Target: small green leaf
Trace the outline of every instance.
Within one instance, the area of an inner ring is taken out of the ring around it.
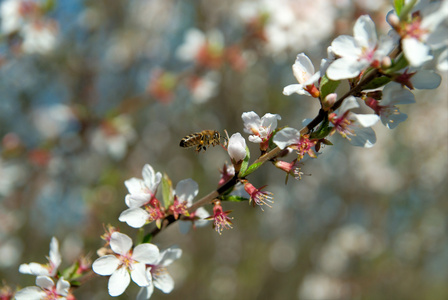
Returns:
[[[250,199],[247,199],[247,198],[235,195],[227,195],[229,196],[221,197],[222,202],[223,201],[236,202],[248,201]]]
[[[391,81],[391,79],[387,77],[383,76],[374,79],[362,87],[364,89],[362,90],[376,89],[385,85]]]
[[[328,115],[327,114],[324,118],[324,119],[318,129],[310,134],[310,139],[321,139],[325,137],[330,133],[332,129],[329,125]]]
[[[399,15],[400,15],[402,8],[403,7],[405,3],[404,2],[406,1],[402,0],[394,0],[394,8],[398,16]]]
[[[75,262],[75,263],[61,272],[62,276],[67,280],[72,280],[70,279],[76,278],[81,276],[80,274],[76,274],[76,270],[77,271],[79,267],[79,263],[77,262]]]
[[[250,151],[248,147],[246,145],[246,156],[241,165],[241,167],[239,172],[241,173],[239,174],[244,174],[246,171],[249,163],[250,155]]]
[[[323,100],[324,100],[327,95],[333,93],[336,89],[340,83],[340,81],[334,81],[330,79],[325,75],[323,76],[322,77],[320,83],[320,99]]]
[[[171,179],[170,179],[166,173],[165,173],[162,178],[162,191],[163,201],[163,205],[166,209],[168,207],[172,204],[174,200],[172,183]]]
[[[408,20],[412,10],[414,7],[417,1],[418,0],[411,0],[407,2],[409,3],[405,3],[405,5],[402,5],[402,7],[400,13],[397,13],[401,21],[406,21]]]
[[[251,165],[250,165],[244,173],[240,173],[240,177],[242,178],[247,176],[259,168],[263,163],[264,162],[257,162],[259,163],[255,163]]]

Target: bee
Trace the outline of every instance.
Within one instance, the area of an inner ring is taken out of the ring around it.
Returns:
[[[210,130],[203,130],[203,131],[191,134],[184,137],[180,142],[180,147],[188,148],[196,146],[196,150],[198,153],[202,150],[206,151],[207,146],[211,145],[215,146],[220,144],[221,135],[218,131]]]

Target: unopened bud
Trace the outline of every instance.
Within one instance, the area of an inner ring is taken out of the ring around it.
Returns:
[[[391,58],[389,56],[385,56],[385,58],[384,56],[381,62],[381,65],[382,69],[386,69],[390,67],[392,64]]]
[[[400,23],[400,20],[398,16],[392,13],[390,15],[389,13],[388,19],[389,20],[387,20],[390,25],[394,28],[398,28]]]
[[[337,94],[335,93],[329,93],[322,102],[323,109],[326,111],[327,111],[334,105],[337,100]]]

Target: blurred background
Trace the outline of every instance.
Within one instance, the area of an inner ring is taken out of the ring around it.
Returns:
[[[56,236],[61,243],[62,270],[84,253],[96,259],[104,224],[110,223],[131,236],[137,232],[118,220],[119,214],[126,209],[124,180],[140,176],[145,162],[171,177],[174,185],[181,179],[192,178],[199,183],[199,198],[216,188],[220,175],[219,170],[230,158],[220,146],[201,153],[178,147],[182,136],[205,129],[243,133],[242,113],[253,110],[261,116],[268,112],[282,115],[278,125],[301,128],[302,119],[316,116],[319,105],[314,99],[297,95],[287,97],[282,94],[283,87],[296,82],[290,69],[298,53],[305,52],[318,66],[332,40],[340,34],[352,34],[353,24],[360,15],[369,14],[376,23],[379,35],[389,31],[384,17],[391,8],[389,0],[374,0],[183,1],[175,0],[46,0],[38,1],[2,0],[1,5],[0,78],[0,278],[13,287],[35,285],[35,276],[18,274],[18,264],[33,262],[46,263],[51,237]],[[319,158],[306,160],[302,170],[306,175],[299,182],[290,177],[286,186],[284,173],[267,164],[248,178],[257,187],[267,184],[275,199],[272,209],[253,208],[246,203],[224,203],[224,210],[233,210],[234,228],[219,235],[209,225],[182,235],[176,223],[153,240],[161,249],[176,244],[183,249],[183,257],[171,265],[169,270],[175,281],[175,290],[167,295],[155,289],[153,299],[448,299],[447,177],[448,163],[448,131],[447,72],[437,90],[415,92],[417,104],[399,107],[410,118],[392,131],[379,124],[375,126],[377,144],[371,149],[354,148],[336,134],[332,139],[334,146],[324,148]],[[74,292],[77,299],[107,299],[107,277],[98,276]],[[139,289],[132,282],[120,299],[134,298]],[[253,159],[257,158],[257,147],[250,145]]]

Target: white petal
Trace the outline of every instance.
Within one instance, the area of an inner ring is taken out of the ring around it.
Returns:
[[[390,82],[384,87],[383,92],[383,97],[380,103],[381,106],[408,104],[415,103],[415,98],[412,92],[405,88],[401,84],[394,82]]]
[[[136,299],[139,300],[146,300],[150,298],[153,293],[154,289],[154,285],[152,284],[151,284],[146,287],[141,288],[138,294]]]
[[[194,198],[198,193],[198,184],[193,180],[189,178],[188,179],[182,180],[178,182],[175,189],[175,193],[181,202],[185,201],[189,207],[190,204],[191,205]]]
[[[273,142],[281,149],[285,149],[286,147],[291,145],[296,144],[300,141],[300,132],[297,130],[293,128],[288,127],[281,130],[275,134],[273,138]]]
[[[337,55],[342,57],[346,57],[352,59],[357,59],[362,53],[361,48],[357,45],[357,41],[353,37],[346,35],[342,35],[334,39],[331,45],[332,51]]]
[[[53,281],[50,277],[46,276],[38,276],[36,279],[36,285],[42,288],[47,290],[51,290],[54,286],[54,282]]]
[[[93,264],[92,265],[92,270],[97,274],[105,276],[110,275],[117,269],[120,264],[120,262],[118,258],[113,255],[105,255],[95,260]]]
[[[146,271],[145,264],[141,263],[135,263],[132,265],[131,276],[132,279],[137,285],[142,286],[147,286],[151,283],[148,278]]]
[[[290,94],[296,93],[300,95],[309,95],[309,93],[303,89],[304,87],[303,85],[299,84],[293,84],[286,86],[283,90],[283,94],[287,96],[292,95]]]
[[[111,276],[108,283],[108,290],[110,295],[113,296],[118,296],[122,294],[126,289],[128,286],[130,282],[130,276],[127,269],[125,268],[121,268],[117,270],[111,275]]]
[[[355,97],[351,96],[350,96],[343,100],[343,101],[340,108],[338,110],[338,116],[342,116],[346,112],[349,110],[360,107],[359,106],[359,104],[357,102]]]
[[[292,67],[294,76],[300,84],[304,84],[314,73],[314,67],[311,61],[304,53],[299,53],[301,54],[298,54],[295,62]]]
[[[407,119],[407,115],[403,113],[400,113],[398,109],[396,107],[396,112],[398,112],[398,114],[393,114],[395,113],[389,114],[381,115],[381,121],[387,128],[392,129],[393,129],[399,125],[399,123],[403,122]]]
[[[407,60],[408,60],[410,65],[414,67],[418,67],[425,63],[433,58],[431,54],[430,55],[430,50],[429,46],[428,46],[414,38],[406,38],[402,40],[403,51]]]
[[[61,263],[61,256],[59,252],[59,245],[58,240],[54,237],[53,237],[50,244],[50,250],[49,255],[50,261],[53,265],[55,273],[57,270],[57,269]]]
[[[277,114],[266,113],[261,119],[261,126],[267,129],[268,133],[267,135],[268,135],[274,130],[277,128],[277,120],[281,120],[281,116]]]
[[[153,194],[157,188],[161,180],[162,174],[159,172],[155,173],[154,169],[148,164],[145,164],[142,171],[142,176],[145,183],[146,187],[148,187]]]
[[[201,207],[195,211],[195,216],[199,218],[198,220],[195,220],[195,226],[197,227],[201,227],[207,225],[210,221],[211,220],[206,220],[204,219],[210,216],[210,214],[205,208]]]
[[[151,194],[143,193],[135,193],[133,194],[127,194],[125,198],[125,202],[128,207],[133,208],[137,208],[142,206],[147,203],[151,200],[152,196]]]
[[[433,71],[427,70],[419,70],[415,75],[411,77],[411,82],[416,89],[433,89],[438,88],[441,82],[441,76]]]
[[[262,142],[262,139],[258,136],[254,135],[250,135],[248,138],[249,141],[254,143],[258,143],[258,144]]]
[[[260,117],[254,112],[253,111],[249,112],[246,112],[242,114],[242,119],[244,123],[244,127],[245,127],[244,131],[250,134],[254,134],[255,132],[251,130],[253,129],[257,131],[261,123]]]
[[[358,127],[359,128],[354,128],[355,135],[354,136],[350,136],[351,140],[350,138],[349,143],[355,146],[369,148],[373,147],[376,142],[376,137],[375,133],[373,129],[369,127],[368,128]]]
[[[46,293],[39,288],[34,286],[32,287],[27,287],[15,293],[15,298],[13,299],[20,300],[39,300],[43,299],[46,295]]]
[[[243,160],[246,156],[246,144],[245,140],[241,135],[240,133],[234,133],[230,138],[228,144],[228,148],[227,150],[231,159],[235,161],[235,162],[239,162]]]
[[[133,253],[132,258],[139,262],[141,262],[147,264],[155,264],[157,261],[159,257],[159,250],[157,246],[153,244],[148,243],[144,243],[139,245],[134,248],[134,252]]]
[[[328,77],[333,80],[337,80],[353,78],[359,75],[362,69],[366,67],[368,63],[361,61],[356,60],[351,57],[345,58],[340,58],[334,61],[328,68],[326,73]]]
[[[130,179],[125,181],[124,183],[128,190],[130,194],[133,194],[142,193],[142,190],[144,186],[144,181],[140,179],[136,178],[132,178]]]
[[[171,276],[167,273],[163,273],[154,277],[153,282],[154,286],[159,289],[163,292],[166,293],[170,293],[174,288],[174,281]]]
[[[361,15],[357,20],[354,27],[354,36],[359,46],[369,48],[367,49],[372,49],[376,46],[377,42],[377,37],[375,29],[375,24],[368,15]]]
[[[379,116],[375,114],[354,114],[353,112],[352,117],[354,117],[362,127],[370,127],[376,124],[379,120]]]
[[[437,64],[437,68],[438,70],[443,72],[444,71],[448,71],[448,48],[442,52],[438,58]]]
[[[179,259],[181,257],[182,253],[182,249],[179,248],[175,246],[173,246],[169,248],[164,250],[160,255],[160,258],[158,263],[156,264],[160,265],[165,266],[165,267],[169,265],[175,260]]]
[[[143,209],[139,208],[129,208],[121,213],[119,217],[119,221],[124,222],[125,222],[130,226],[134,228],[140,228],[145,225],[147,221],[149,216],[148,212]]]
[[[70,285],[71,284],[67,281],[66,281],[62,276],[58,281],[56,285],[56,290],[59,295],[63,296],[67,296],[69,291]]]
[[[113,251],[118,254],[126,254],[131,248],[133,243],[131,238],[125,234],[118,232],[113,232],[111,236],[110,242],[110,246]]]
[[[40,264],[36,263],[32,262],[34,263],[24,264],[20,265],[19,268],[19,272],[25,274],[29,274],[37,276],[41,275],[46,276],[46,275],[50,275],[47,267],[44,266]]]

